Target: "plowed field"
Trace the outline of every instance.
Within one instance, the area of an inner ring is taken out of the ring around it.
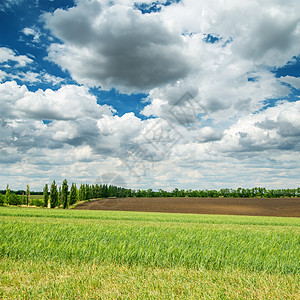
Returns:
[[[300,198],[119,198],[117,199],[98,199],[77,205],[76,209],[97,210],[135,211],[146,212],[186,213],[205,214],[238,215],[267,216],[300,217]]]

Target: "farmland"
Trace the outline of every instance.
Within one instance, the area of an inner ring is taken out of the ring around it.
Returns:
[[[137,212],[72,210],[59,210],[1,207],[0,212],[0,271],[0,297],[7,299],[38,299],[42,298],[65,299],[84,299],[88,298],[121,299],[200,299],[240,298],[259,299],[299,299],[299,287],[300,220],[296,218],[214,215],[176,214]]]
[[[242,215],[265,216],[299,217],[300,217],[300,198],[230,198],[215,198],[183,197],[161,197],[159,198],[128,198],[102,199],[86,202],[76,206],[76,209],[101,210],[132,211],[155,212],[180,213],[214,214],[231,215]]]

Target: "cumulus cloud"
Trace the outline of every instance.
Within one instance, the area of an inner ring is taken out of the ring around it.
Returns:
[[[15,81],[0,84],[1,125],[1,137],[0,142],[4,151],[8,147],[16,147],[20,153],[26,154],[31,148],[43,148],[58,149],[64,147],[65,144],[75,146],[87,144],[95,145],[98,141],[100,133],[97,124],[98,120],[106,116],[113,116],[114,109],[106,105],[99,105],[95,96],[91,95],[86,87],[72,86],[63,86],[59,90],[55,91],[48,89],[44,91],[40,90],[33,92],[28,91],[27,87],[18,85]],[[48,124],[44,124],[42,120],[48,120]]]
[[[197,132],[197,136],[195,140],[195,141],[202,142],[209,142],[221,140],[222,136],[223,136],[222,132],[220,132],[213,128],[209,126],[206,126],[202,128]]]
[[[200,1],[186,0],[174,5],[163,7],[162,12],[166,18],[176,18],[177,24],[181,26],[186,33],[204,33],[217,35],[222,42],[230,41],[235,55],[256,63],[277,66],[283,65],[295,55],[299,55],[299,50],[300,20],[298,14],[300,3],[296,0],[290,1],[289,3],[280,1],[251,1],[243,2],[226,0],[221,2],[216,0]]]
[[[101,173],[114,172],[122,175],[129,187],[144,188],[211,188],[261,185],[283,187],[298,184],[299,164],[299,102],[278,101],[273,108],[268,106],[272,100],[287,97],[294,88],[299,90],[299,77],[287,76],[278,78],[272,70],[285,64],[299,54],[299,1],[293,0],[285,3],[279,0],[253,1],[203,1],[185,0],[165,6],[166,1],[157,1],[155,12],[149,10],[144,14],[140,11],[154,6],[152,1],[118,0],[114,1],[77,0],[72,8],[60,9],[43,15],[45,26],[56,39],[49,47],[47,59],[69,72],[73,79],[84,86],[66,85],[56,90],[49,89],[32,92],[24,85],[16,84],[12,79],[26,83],[50,82],[60,85],[62,80],[43,71],[24,70],[13,73],[6,72],[14,63],[17,68],[32,64],[32,59],[4,47],[0,48],[0,62],[4,68],[0,73],[0,80],[8,80],[0,85],[0,162],[6,165],[7,174],[19,176],[20,180],[34,179],[31,184],[39,186],[44,183],[40,178],[53,178],[60,180],[66,177],[77,182],[93,182]],[[100,86],[102,90],[114,89],[127,93],[142,91],[148,93],[142,113],[146,118],[140,118],[130,112],[120,116],[116,115],[113,108],[103,105],[88,91],[90,86]],[[38,42],[41,33],[34,27],[27,27],[22,32]]]
[[[111,114],[112,110],[107,106],[101,106],[97,104],[96,97],[89,94],[87,88],[75,86],[65,86],[56,91],[54,91],[49,89],[45,91],[39,90],[34,93],[29,92],[21,99],[16,102],[15,107],[20,112],[21,116],[23,114],[32,118],[45,119],[50,120],[54,119],[59,120],[64,120],[77,119],[82,116],[97,117],[101,117],[105,114]]]
[[[100,85],[102,89],[116,88],[124,92],[140,90],[149,91],[148,101],[149,105],[141,111],[144,115],[171,118],[176,103],[187,91],[195,98],[193,111],[203,111],[218,119],[231,118],[241,114],[246,114],[261,109],[267,99],[288,96],[289,88],[281,83],[270,70],[270,66],[280,66],[299,53],[299,19],[296,12],[299,5],[295,2],[290,6],[283,3],[266,1],[262,3],[255,1],[244,3],[225,1],[221,3],[214,1],[197,2],[189,0],[166,6],[160,4],[161,12],[142,14],[133,1],[114,1],[116,3],[81,0],[73,7],[67,10],[57,10],[52,14],[45,14],[46,25],[63,43],[50,45],[48,58],[70,72],[73,78],[79,82],[90,85]],[[185,120],[173,117],[173,121],[189,124],[195,120],[194,115],[188,120],[185,115]],[[215,42],[207,42],[208,34],[217,37]],[[85,18],[88,13],[92,18]]]
[[[122,117],[116,116],[111,117],[109,116],[105,116],[97,122],[97,126],[100,132],[101,138],[95,146],[96,152],[101,153],[106,153],[113,156],[118,156],[122,158],[126,153],[129,146],[133,141],[134,138],[139,135],[141,130],[143,127],[143,122],[132,113],[126,113]]]
[[[186,125],[201,123],[207,118],[211,118],[218,122],[246,115],[254,111],[258,111],[264,107],[265,101],[271,98],[277,98],[287,96],[289,92],[289,88],[280,84],[280,82],[271,72],[264,70],[260,70],[250,71],[243,62],[232,62],[230,58],[230,61],[224,60],[213,70],[207,69],[205,76],[202,74],[196,74],[187,80],[179,81],[174,84],[170,84],[164,87],[151,90],[147,99],[149,103],[144,108],[142,113],[147,116],[153,116],[165,118],[175,123],[179,123]],[[256,80],[249,80],[254,76]],[[186,98],[187,93],[190,96]],[[209,56],[206,61],[210,59]]]
[[[300,101],[295,102],[285,102],[274,107],[269,108],[257,114],[253,114],[240,119],[227,130],[225,130],[223,139],[219,143],[219,150],[232,153],[233,154],[241,152],[248,152],[251,156],[251,152],[258,152],[268,150],[290,150],[298,152],[300,148],[300,139],[299,141],[300,132],[299,128],[300,124],[299,118],[300,110]]]
[[[270,72],[270,66],[280,66],[299,54],[299,24],[299,19],[296,12],[299,5],[294,2],[291,6],[281,3],[251,1],[246,3],[227,1],[221,3],[216,1],[207,1],[197,2],[188,0],[174,5],[162,7],[161,16],[167,19],[175,18],[177,24],[185,35],[186,51],[192,66],[189,73],[185,78],[151,90],[148,97],[149,104],[143,109],[142,113],[147,116],[156,116],[166,118],[173,118],[170,113],[178,101],[186,92],[190,92],[194,97],[193,110],[201,115],[206,114],[217,121],[228,120],[249,114],[254,111],[262,109],[268,99],[280,98],[288,96],[289,88],[281,84],[284,80],[276,78],[274,73]],[[207,33],[217,37],[214,43],[207,42]],[[179,121],[187,124],[196,120],[193,116],[191,120]],[[186,106],[185,111],[191,109]]]
[[[93,160],[93,155],[91,147],[88,145],[83,145],[85,146],[77,147],[75,148],[73,153],[72,154],[74,160],[76,161],[85,162],[89,162]]]
[[[15,81],[0,83],[0,102],[2,106],[6,108],[5,113],[11,117],[24,119],[47,120],[74,120],[84,116],[99,118],[106,114],[111,115],[114,111],[112,108],[106,105],[98,105],[96,97],[90,94],[89,93],[87,88],[82,86],[76,86],[68,85],[63,87],[56,91],[50,89],[33,92],[28,91],[27,86],[19,86]]]
[[[285,14],[283,14],[278,11],[272,15],[267,13],[261,15],[259,20],[255,18],[256,25],[252,27],[249,33],[250,39],[245,41],[241,41],[236,45],[237,51],[239,51],[247,58],[254,60],[258,63],[262,63],[271,65],[280,66],[286,63],[289,58],[298,50],[299,44],[297,40],[299,37],[299,30],[300,20],[298,16],[292,15],[287,19]]]
[[[104,7],[97,1],[86,1],[80,0],[78,5],[67,10],[57,10],[52,14],[45,14],[46,25],[54,35],[62,40],[63,44],[52,44],[49,50],[49,59],[55,62],[63,68],[69,71],[71,75],[77,82],[87,84],[91,86],[99,86],[103,89],[109,89],[114,87],[124,92],[141,91],[147,91],[152,88],[177,80],[186,76],[190,67],[188,59],[184,53],[185,44],[174,22],[160,18],[159,14],[143,14],[139,11],[125,5],[113,5],[109,7]],[[85,18],[88,13],[89,18]]]
[[[69,144],[75,146],[79,146],[85,144],[94,144],[99,141],[99,132],[97,128],[97,120],[90,118],[82,118],[72,121],[56,121],[51,123],[48,127],[48,131],[51,135],[52,139],[59,142],[63,144]]]
[[[1,122],[0,131],[1,135],[0,142],[3,159],[12,146],[19,154],[15,156],[19,161],[21,157],[31,157],[31,152],[35,149],[48,149],[59,152],[67,146],[75,147],[71,158],[80,161],[92,161],[98,154],[122,158],[127,155],[127,148],[132,144],[135,137],[139,135],[142,127],[142,121],[131,112],[120,117],[114,115],[114,109],[106,105],[99,105],[95,96],[91,95],[86,87],[81,86],[64,86],[55,91],[49,89],[30,92],[25,85],[21,86],[12,81],[0,84],[0,104],[2,108],[0,118]],[[11,156],[7,156],[7,163],[12,161]],[[43,119],[49,121],[44,123]]]

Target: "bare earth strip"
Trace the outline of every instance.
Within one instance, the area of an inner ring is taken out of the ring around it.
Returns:
[[[130,198],[108,199],[99,199],[79,204],[75,209],[98,210],[134,211],[147,212],[185,213],[206,214],[237,215],[266,216],[296,217],[300,217],[300,197],[296,198]]]

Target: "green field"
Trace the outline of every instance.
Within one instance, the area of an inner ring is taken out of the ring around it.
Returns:
[[[0,298],[9,299],[142,299],[299,299],[300,242],[300,219],[293,218],[200,215],[124,212],[59,210],[1,207],[0,212]]]

